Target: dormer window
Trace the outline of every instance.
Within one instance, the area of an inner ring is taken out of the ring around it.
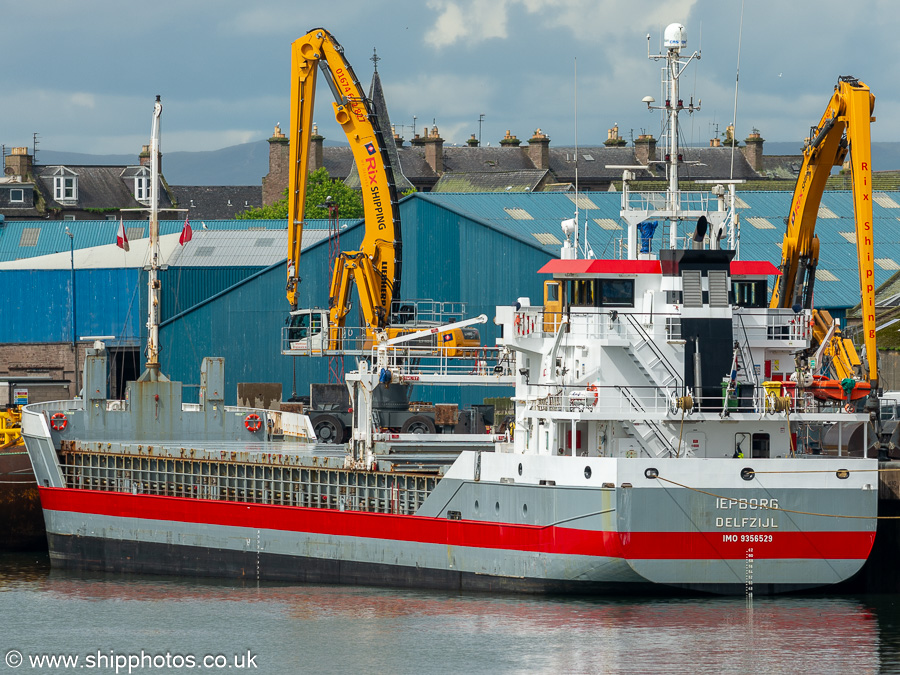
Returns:
[[[52,173],[53,178],[54,200],[59,202],[74,201],[78,200],[78,193],[77,174],[73,171],[64,167],[57,167]]]
[[[134,177],[134,196],[137,201],[146,203],[150,201],[151,197],[151,176],[148,167],[142,167],[140,171]]]

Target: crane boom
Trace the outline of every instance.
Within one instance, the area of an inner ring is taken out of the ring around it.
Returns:
[[[288,262],[286,294],[292,309],[296,309],[306,189],[310,161],[309,150],[312,131],[317,70],[321,70],[334,97],[334,113],[348,140],[362,185],[365,232],[359,251],[342,253],[333,270],[331,306],[332,325],[341,325],[346,314],[350,279],[354,277],[358,285],[365,284],[367,291],[362,306],[368,325],[383,327],[389,318],[391,302],[399,293],[401,270],[401,230],[394,179],[377,116],[344,54],[344,50],[327,30],[318,27],[293,43],[291,54],[291,111],[289,145],[288,206]]]
[[[424,325],[397,315],[397,325],[392,325],[392,303],[399,298],[402,260],[401,228],[395,183],[377,113],[346,59],[343,49],[327,30],[318,27],[292,43],[292,70],[288,190],[288,248],[286,293],[291,309],[285,330],[287,353],[339,355],[371,345],[381,332],[393,338],[421,329]],[[361,182],[364,213],[364,235],[358,251],[340,251],[334,262],[329,290],[328,316],[321,309],[298,309],[299,271],[307,180],[310,163],[309,149],[312,134],[317,72],[322,72],[335,100],[333,104],[335,117],[346,135]],[[475,353],[481,340],[476,330],[458,328],[445,333],[439,350],[448,356],[468,356]],[[363,323],[361,336],[346,328],[346,319],[351,307],[351,291],[356,287]]]
[[[878,377],[876,352],[874,294],[873,222],[871,176],[871,138],[870,127],[875,99],[867,85],[853,77],[841,77],[818,125],[812,129],[803,153],[803,162],[793,196],[782,247],[781,276],[773,291],[770,304],[771,308],[812,307],[815,276],[819,253],[819,242],[814,232],[822,195],[833,166],[841,166],[849,151],[850,160],[858,266],[861,290],[862,316],[868,369],[867,378],[874,391]],[[853,366],[860,363],[852,345],[837,332],[827,334],[838,378],[851,377]],[[823,336],[827,333],[827,326],[817,325],[815,332]],[[818,312],[814,318],[817,324],[825,324]]]

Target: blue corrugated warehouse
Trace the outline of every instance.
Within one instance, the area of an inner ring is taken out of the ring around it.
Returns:
[[[577,204],[580,221],[587,224],[587,243],[595,258],[614,258],[621,253],[626,232],[619,216],[621,194],[592,192],[576,196],[568,193],[413,194],[400,205],[403,228],[403,273],[401,297],[466,302],[469,316],[485,313],[493,318],[495,305],[512,303],[522,295],[540,301],[543,280],[535,272],[547,261],[558,256],[563,237],[559,221],[574,216]],[[226,256],[207,251],[210,265],[198,264],[204,256],[202,236],[185,246],[182,266],[175,259],[163,278],[165,287],[162,332],[162,370],[170,377],[197,385],[201,358],[208,355],[226,357],[226,400],[234,402],[237,382],[281,382],[286,396],[308,393],[308,383],[327,380],[327,365],[320,359],[282,357],[280,338],[288,307],[285,297],[286,232],[283,221],[234,221],[227,224],[246,230],[249,225],[271,229],[254,235],[259,249],[267,238],[283,243],[268,242],[269,265],[245,265],[236,252]],[[70,339],[68,244],[56,255],[65,257],[57,269],[15,270],[8,267],[29,265],[8,241],[9,230],[0,236],[0,278],[5,289],[28,288],[28,294],[16,294],[15,304],[21,315],[1,329],[0,342],[17,341],[22,334],[37,342]],[[145,295],[139,288],[139,264],[126,269],[89,269],[77,264],[78,333],[134,336],[143,327]],[[828,192],[823,198],[816,232],[822,242],[816,288],[816,305],[841,312],[860,301],[850,192]],[[780,261],[780,245],[791,200],[790,192],[738,192],[742,203],[740,258]],[[875,194],[876,286],[900,268],[900,243],[896,234],[900,206],[890,192]],[[301,261],[299,305],[326,307],[330,274],[324,229],[307,241]],[[472,402],[499,392],[474,386],[460,393],[418,392],[416,398]],[[354,250],[362,239],[362,224],[354,221],[341,230],[341,248]],[[480,327],[486,345],[493,344],[496,328],[490,323]],[[104,224],[103,243],[114,240],[116,223]],[[164,232],[174,237],[182,224],[173,220]],[[245,242],[241,251],[250,251],[255,245]]]
[[[575,215],[575,195],[556,193],[476,194],[416,194],[405,198],[400,206],[403,225],[403,262],[402,297],[466,302],[469,316],[485,313],[493,318],[495,305],[515,302],[522,295],[537,302],[541,297],[543,279],[535,273],[546,261],[558,256],[563,237],[559,221]],[[308,383],[327,380],[327,366],[319,359],[280,356],[280,331],[288,309],[284,294],[285,271],[282,261],[167,322],[160,333],[171,346],[163,359],[164,369],[172,376],[195,382],[200,358],[207,353],[225,357],[228,397],[232,396],[238,381],[281,382],[285,392],[308,393]],[[859,294],[850,193],[825,194],[818,227],[823,244],[816,290],[817,305],[841,311],[858,303]],[[780,245],[792,194],[782,192],[760,193],[742,193],[741,258],[780,261]],[[615,193],[590,193],[577,197],[581,222],[588,221],[587,241],[596,258],[612,258],[621,248],[626,232],[619,219],[620,195]],[[876,195],[877,284],[884,282],[899,265],[900,245],[894,233],[900,207],[889,195]],[[305,251],[301,263],[300,306],[327,306],[328,267],[325,241]],[[425,400],[458,400],[470,403],[498,393],[488,388],[469,387],[456,392],[436,390],[415,394]],[[342,231],[342,249],[352,249],[360,243],[363,226],[355,222]],[[491,323],[480,327],[486,345],[493,344],[497,331]]]

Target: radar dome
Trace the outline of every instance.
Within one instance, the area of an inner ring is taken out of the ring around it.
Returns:
[[[677,23],[673,23],[666,27],[664,34],[664,45],[666,49],[677,51],[687,47],[687,36],[685,27],[681,24]]]

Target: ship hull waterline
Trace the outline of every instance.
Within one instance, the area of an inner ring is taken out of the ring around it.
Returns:
[[[862,567],[874,543],[874,531],[781,531],[735,528],[705,532],[613,531],[484,522],[418,516],[382,514],[60,488],[41,488],[51,559],[54,567],[94,571],[239,578],[245,580],[344,584],[500,592],[607,594],[689,591],[722,594],[770,594],[810,589],[846,580]],[[736,524],[758,518],[760,525],[774,524],[764,516],[744,516]]]

